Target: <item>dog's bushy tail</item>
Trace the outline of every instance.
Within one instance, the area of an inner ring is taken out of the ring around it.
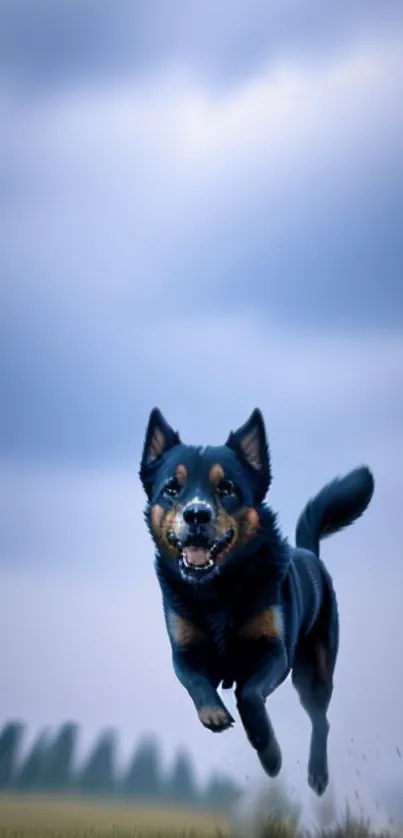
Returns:
[[[326,485],[314,498],[310,500],[301,514],[296,527],[296,546],[307,549],[319,556],[319,545],[321,540],[348,526],[361,516],[368,506],[374,491],[374,478],[368,467],[362,466],[350,472],[342,478],[338,478]]]

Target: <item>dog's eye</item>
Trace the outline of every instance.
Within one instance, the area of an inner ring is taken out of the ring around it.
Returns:
[[[227,479],[222,479],[217,486],[216,490],[217,494],[221,497],[227,497],[232,496],[236,494],[236,489],[235,485],[231,480]]]
[[[176,477],[172,477],[165,485],[164,490],[164,494],[170,497],[174,497],[178,495],[181,491],[181,487],[179,482]]]

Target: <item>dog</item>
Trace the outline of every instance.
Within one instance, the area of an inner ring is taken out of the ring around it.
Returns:
[[[161,590],[165,622],[171,646],[174,672],[194,703],[200,722],[211,731],[222,732],[235,724],[217,690],[235,688],[237,708],[244,730],[266,773],[273,778],[281,770],[282,754],[264,703],[290,673],[301,703],[312,725],[307,782],[317,795],[322,795],[328,784],[327,744],[329,728],[327,713],[333,690],[333,679],[339,643],[338,607],[331,577],[319,556],[320,541],[354,522],[367,509],[374,491],[374,478],[366,465],[330,482],[307,504],[298,521],[294,548],[280,533],[275,514],[264,501],[272,480],[270,456],[263,416],[257,407],[241,428],[229,434],[226,444],[214,447],[186,446],[156,407],[151,411],[145,437],[139,474],[147,499],[145,518],[156,549],[155,568]]]

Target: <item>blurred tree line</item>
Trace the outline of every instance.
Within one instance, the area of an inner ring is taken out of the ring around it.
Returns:
[[[239,795],[241,790],[230,779],[216,775],[210,778],[205,788],[201,789],[196,782],[191,756],[183,749],[178,750],[169,773],[162,770],[159,746],[155,737],[144,738],[135,748],[131,759],[123,771],[117,771],[117,738],[114,730],[103,731],[85,759],[79,764],[76,756],[80,729],[76,723],[70,722],[63,724],[52,737],[48,730],[41,731],[27,753],[21,756],[25,725],[19,722],[10,721],[0,732],[0,791],[71,793],[90,795],[114,796],[201,806],[212,808],[227,808]]]

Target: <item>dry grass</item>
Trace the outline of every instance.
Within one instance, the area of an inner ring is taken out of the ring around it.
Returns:
[[[155,838],[169,838],[180,835],[195,838],[215,838],[219,835],[225,838],[229,835],[227,819],[223,816],[193,810],[153,807],[149,805],[131,805],[122,802],[104,803],[100,801],[46,797],[38,795],[8,795],[0,797],[0,838],[26,838],[42,836],[60,838],[119,838]]]
[[[372,831],[370,823],[363,819],[353,818],[348,811],[343,819],[333,826],[325,829],[317,829],[313,834],[300,829],[296,826],[276,818],[270,819],[261,827],[253,838],[400,838],[401,833],[397,831],[393,832],[387,831]]]
[[[153,807],[144,805],[133,806],[123,803],[112,803],[70,798],[51,798],[38,795],[1,795],[0,800],[0,838],[72,838],[231,838],[231,831],[226,817],[192,810]],[[396,838],[397,831],[375,833],[364,820],[355,820],[348,812],[343,820],[331,828],[318,830],[311,834],[299,828],[296,819],[274,817],[267,819],[247,835],[242,828],[242,838]]]

